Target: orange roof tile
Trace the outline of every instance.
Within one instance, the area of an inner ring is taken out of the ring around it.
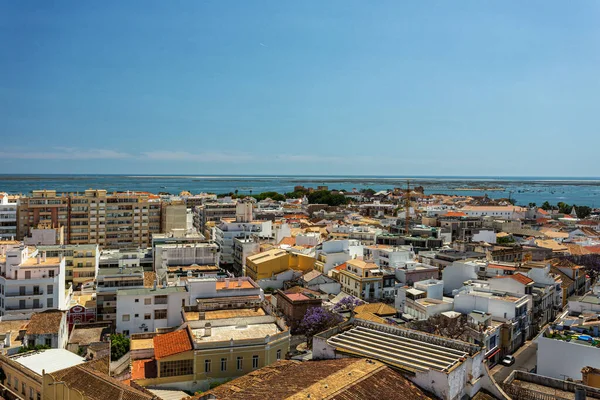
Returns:
[[[488,268],[499,269],[503,270],[516,271],[516,267],[506,266],[494,264],[488,264]]]
[[[548,215],[548,212],[547,211],[542,209],[543,208],[539,208],[537,211],[539,214],[544,215]]]
[[[449,217],[466,217],[467,215],[466,213],[454,211],[450,211],[445,214],[442,216]]]
[[[159,359],[187,351],[192,350],[192,345],[187,330],[184,329],[164,334],[154,337],[154,346],[155,358]]]
[[[347,266],[346,263],[344,263],[339,265],[335,267],[333,268],[338,271],[345,270]]]
[[[293,237],[284,237],[279,243],[279,245],[284,245],[295,246],[296,242],[296,239]]]
[[[295,301],[301,301],[308,300],[310,299],[306,296],[300,293],[293,293],[289,294],[286,294],[286,295],[290,300]]]
[[[509,278],[515,280],[524,285],[527,285],[534,282],[533,280],[525,275],[517,273],[517,274],[501,276],[496,277],[493,279],[504,279]]]

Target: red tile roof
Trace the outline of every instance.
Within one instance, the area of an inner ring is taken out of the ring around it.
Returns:
[[[293,293],[289,294],[286,294],[286,295],[290,300],[295,301],[301,301],[308,300],[310,299],[306,296],[300,293]]]
[[[514,271],[516,271],[516,267],[506,266],[494,264],[488,264],[488,268],[505,270]]]
[[[527,285],[534,282],[533,280],[525,275],[517,273],[517,274],[502,276],[495,277],[494,279],[503,279],[508,278],[516,280],[518,282],[524,284],[522,285]]]
[[[450,211],[443,215],[445,217],[465,217],[468,215],[462,212]]]
[[[131,379],[135,380],[140,379],[145,379],[156,378],[157,374],[156,361],[152,359],[140,359],[138,360],[133,360],[131,370]]]
[[[187,330],[183,329],[176,331],[160,335],[154,337],[153,341],[154,345],[155,358],[159,359],[187,351],[192,350],[192,345]]]
[[[347,266],[347,264],[345,263],[343,263],[335,267],[333,268],[338,271],[345,270]]]
[[[279,245],[284,245],[295,246],[296,242],[296,239],[293,237],[285,237],[280,241]]]

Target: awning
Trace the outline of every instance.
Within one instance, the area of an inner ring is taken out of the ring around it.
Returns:
[[[486,359],[490,359],[491,358],[500,352],[500,348],[496,349],[498,350],[493,351],[490,355],[486,356]]]

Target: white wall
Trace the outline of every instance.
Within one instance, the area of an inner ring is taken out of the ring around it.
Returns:
[[[541,375],[559,379],[565,379],[565,376],[577,380],[582,379],[581,371],[583,367],[590,366],[596,368],[600,368],[600,349],[565,341],[548,338],[540,336],[538,340],[537,361],[537,373]]]
[[[479,242],[496,243],[496,233],[492,230],[482,230],[472,236],[472,242]]]
[[[182,301],[189,306],[189,297],[187,292],[180,292],[164,293],[160,288],[154,291],[137,295],[127,295],[117,292],[117,306],[116,329],[119,334],[128,329],[129,334],[146,332],[141,326],[145,324],[148,332],[155,332],[157,328],[162,328],[178,326],[182,323],[181,313]],[[154,310],[167,310],[167,319],[161,319],[155,320],[154,315]],[[167,304],[155,304],[155,295],[168,295],[168,300]],[[123,315],[129,315],[129,321],[123,321]],[[150,299],[150,305],[145,305],[145,299]],[[150,319],[145,319],[145,314],[150,314]],[[134,317],[137,313],[138,317]]]
[[[464,286],[463,283],[468,280],[475,280],[478,278],[477,271],[478,265],[470,262],[455,262],[445,267],[442,273],[442,279],[444,282],[444,294],[451,294],[455,290]]]

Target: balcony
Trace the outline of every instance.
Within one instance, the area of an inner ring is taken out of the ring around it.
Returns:
[[[33,305],[29,306],[22,307],[16,306],[9,306],[5,307],[5,310],[8,311],[12,311],[31,310],[40,310],[45,308],[43,305],[39,304],[36,306]]]
[[[15,293],[5,293],[5,297],[13,298],[26,297],[38,296],[42,296],[44,295],[44,291],[40,290],[38,291],[30,291]]]

